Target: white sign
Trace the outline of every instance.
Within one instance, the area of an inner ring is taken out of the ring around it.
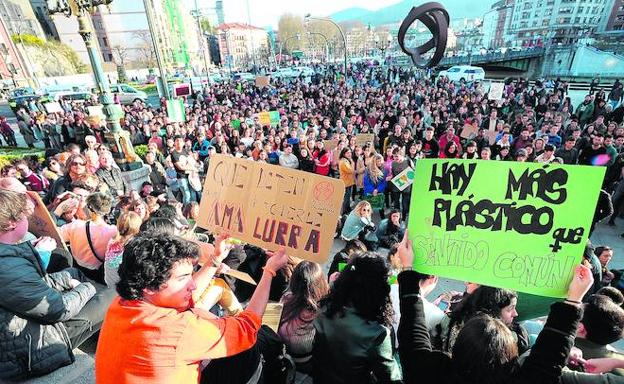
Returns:
[[[502,100],[503,97],[504,85],[503,83],[492,83],[490,87],[490,89],[488,95],[489,100]]]

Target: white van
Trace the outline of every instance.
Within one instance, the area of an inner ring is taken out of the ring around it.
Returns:
[[[446,76],[450,81],[455,82],[462,82],[483,81],[485,78],[485,71],[479,67],[463,65],[454,66],[446,70],[440,72],[438,76]]]
[[[124,105],[131,104],[136,101],[141,101],[145,102],[147,98],[147,94],[132,87],[126,84],[115,84],[110,86],[110,90],[113,95],[118,94],[121,102]]]

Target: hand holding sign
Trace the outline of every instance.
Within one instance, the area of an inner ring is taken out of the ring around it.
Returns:
[[[580,303],[582,299],[588,291],[592,285],[594,281],[593,276],[590,269],[583,265],[577,265],[574,270],[574,276],[570,283],[568,290],[567,299],[571,301],[578,302]]]
[[[286,253],[284,248],[280,248],[277,252],[266,252],[269,257],[266,263],[265,268],[271,271],[276,272],[282,269],[287,263],[289,258]]]
[[[397,250],[398,255],[401,261],[403,268],[411,268],[413,265],[414,253],[412,245],[412,241],[408,238],[408,230],[405,230],[404,236],[402,240],[399,244]]]

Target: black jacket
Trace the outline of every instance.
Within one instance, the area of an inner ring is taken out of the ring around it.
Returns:
[[[96,292],[94,286],[90,283],[79,284],[75,289],[69,284],[72,277],[68,269],[48,275],[43,268],[39,255],[29,242],[14,245],[0,244],[0,285],[2,289],[0,296],[0,379],[17,379],[49,373],[62,366],[70,364],[74,361],[71,344],[63,322],[75,316]]]
[[[422,302],[418,294],[420,290],[418,278],[415,271],[407,271],[399,274],[398,279],[399,284],[401,320],[398,331],[399,349],[405,383],[450,384],[459,384],[467,382],[455,369],[451,357],[441,352],[432,350],[426,324]],[[578,324],[582,316],[582,308],[559,302],[552,305],[550,314],[544,327],[524,364],[511,374],[507,382],[511,384],[534,384],[559,383],[563,368],[573,343]]]

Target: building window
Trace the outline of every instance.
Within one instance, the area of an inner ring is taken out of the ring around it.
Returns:
[[[4,54],[2,55],[6,55],[8,54],[8,50],[7,46],[3,43],[1,43],[0,46],[0,53]]]

